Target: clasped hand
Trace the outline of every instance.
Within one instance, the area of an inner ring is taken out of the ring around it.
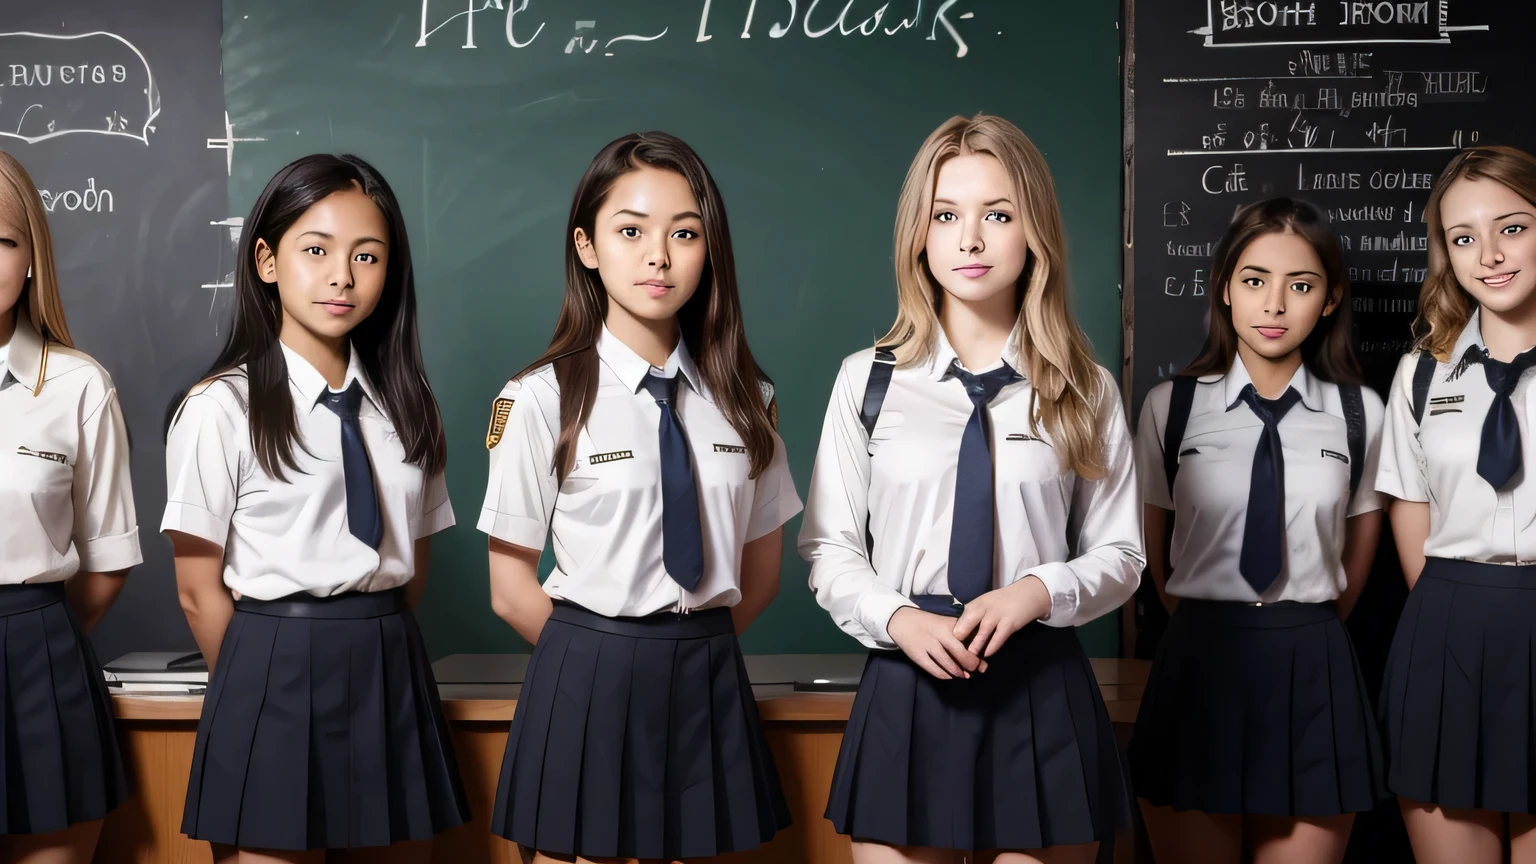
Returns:
[[[923,611],[915,607],[902,607],[891,618],[887,627],[891,638],[916,665],[938,679],[967,678],[987,671],[987,658],[994,655],[1014,633],[1050,612],[1050,594],[1038,577],[1029,576],[1010,585],[984,593],[966,605],[959,619]]]

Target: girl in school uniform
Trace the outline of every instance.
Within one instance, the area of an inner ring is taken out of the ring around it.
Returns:
[[[801,507],[774,424],[772,386],[751,355],[742,325],[729,228],[719,190],[696,152],[672,135],[652,132],[621,137],[600,150],[577,187],[566,232],[566,293],[554,337],[546,353],[510,381],[494,402],[489,432],[490,480],[478,527],[490,536],[491,603],[497,613],[534,646],[505,752],[491,828],[542,862],[600,858],[691,859],[758,847],[790,822],[736,639],[776,595],[784,525]],[[541,587],[536,567],[547,538],[553,539],[555,568]]]
[[[1150,390],[1136,435],[1150,572],[1173,615],[1147,683],[1130,748],[1134,785],[1158,860],[1236,864],[1240,861],[1334,864],[1343,857],[1355,813],[1369,810],[1386,797],[1379,740],[1352,644],[1342,622],[1362,590],[1378,543],[1382,507],[1373,487],[1385,410],[1378,395],[1363,387],[1351,340],[1348,287],[1340,245],[1316,207],[1280,197],[1240,208],[1215,250],[1208,337],[1203,352],[1181,376]]]
[[[237,312],[227,344],[203,381],[174,410],[167,441],[168,502],[161,529],[174,541],[179,599],[212,673],[197,734],[181,830],[213,845],[215,860],[321,862],[326,849],[360,849],[353,861],[425,862],[433,835],[469,819],[451,742],[413,609],[424,588],[431,535],[455,524],[443,474],[446,452],[438,409],[425,375],[416,333],[414,280],[403,218],[391,189],[373,167],[353,156],[313,155],[288,164],[266,185],[245,222],[236,270]]]
[[[1455,156],[1433,187],[1425,209],[1430,267],[1419,298],[1418,350],[1402,359],[1390,394],[1377,489],[1392,498],[1389,517],[1410,589],[1388,657],[1381,701],[1391,791],[1398,795],[1415,855],[1420,864],[1498,864],[1506,843],[1514,864],[1536,862],[1536,597],[1536,362],[1536,158],[1510,147],[1474,147]]]
[[[1141,521],[1130,438],[1115,385],[1071,315],[1060,212],[1045,159],[1021,131],[1000,117],[952,118],[927,137],[902,188],[895,230],[898,318],[885,338],[842,362],[827,412],[799,542],[817,599],[843,630],[871,649],[839,754],[826,817],[852,837],[855,862],[1089,862],[1099,843],[1129,821],[1129,800],[1113,733],[1090,666],[1072,628],[1115,609],[1134,592],[1143,563]]]
[[[130,478],[127,430],[111,378],[93,359],[73,347],[62,306],[44,205],[29,175],[13,156],[0,151],[0,551],[0,717],[4,795],[0,808],[0,859],[17,862],[89,862],[105,816],[129,795],[113,728],[112,710],[101,667],[85,634],[114,602],[128,569],[142,562]]]

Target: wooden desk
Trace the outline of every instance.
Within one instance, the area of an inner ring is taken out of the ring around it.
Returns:
[[[179,832],[183,803],[202,697],[115,696],[114,701],[120,739],[135,796],[107,818],[95,860],[99,864],[212,864],[208,844],[189,840]],[[847,864],[850,860],[848,838],[837,835],[822,816],[843,731],[852,703],[852,693],[797,693],[789,683],[753,687],[795,823],[762,849],[718,859],[723,864]],[[514,845],[490,834],[488,825],[508,729],[516,704],[517,684],[443,683],[440,687],[474,821],[438,837],[432,861],[447,864],[521,864]],[[1150,663],[1126,659],[1094,659],[1093,666],[1121,744],[1128,739]],[[1125,831],[1114,855],[1116,863],[1132,861],[1133,845]]]

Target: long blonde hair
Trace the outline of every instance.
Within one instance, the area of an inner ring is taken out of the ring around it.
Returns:
[[[928,137],[912,162],[901,191],[894,234],[898,313],[893,325],[877,344],[894,350],[899,366],[927,362],[937,349],[938,312],[944,293],[927,264],[925,246],[938,173],[945,161],[957,155],[988,154],[999,160],[1011,178],[1029,251],[1020,281],[1018,349],[1033,389],[1031,411],[1033,422],[1044,424],[1065,468],[1088,480],[1103,477],[1107,466],[1097,427],[1097,409],[1103,389],[1089,341],[1076,322],[1069,300],[1066,245],[1053,182],[1043,155],[1020,129],[1000,117],[980,114],[970,118],[953,116]]]
[[[74,348],[60,296],[50,232],[42,199],[27,170],[10,154],[0,149],[0,218],[27,231],[32,253],[31,275],[18,302],[18,312],[26,311],[32,326],[43,339]]]
[[[1461,179],[1488,179],[1499,182],[1536,207],[1536,157],[1512,147],[1497,145],[1469,148],[1456,155],[1442,172],[1431,191],[1424,213],[1428,231],[1428,269],[1420,293],[1418,314],[1413,326],[1417,347],[1429,352],[1442,362],[1448,362],[1457,341],[1478,302],[1458,282],[1450,262],[1441,212],[1443,197],[1454,182]]]

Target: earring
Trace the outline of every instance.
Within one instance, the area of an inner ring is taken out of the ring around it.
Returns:
[[[30,264],[27,270],[26,278],[31,279],[33,274]]]

